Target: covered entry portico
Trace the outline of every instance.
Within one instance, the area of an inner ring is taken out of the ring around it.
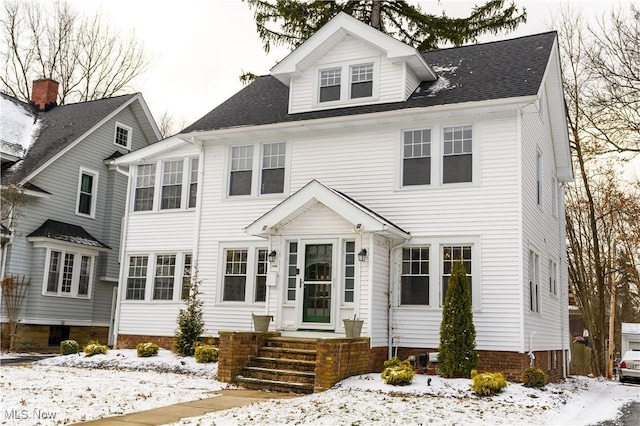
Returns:
[[[244,229],[247,234],[268,239],[270,252],[274,261],[270,263],[267,282],[266,314],[274,316],[276,329],[282,331],[340,333],[344,333],[343,319],[351,319],[355,316],[365,321],[363,335],[370,336],[374,333],[372,315],[374,310],[379,323],[385,324],[378,333],[386,334],[387,309],[376,310],[372,303],[377,291],[387,294],[389,282],[390,252],[391,247],[410,238],[409,234],[384,218],[342,193],[313,180]],[[387,306],[386,299],[382,305]]]

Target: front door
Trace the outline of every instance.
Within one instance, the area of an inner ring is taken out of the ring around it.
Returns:
[[[334,260],[335,251],[333,242],[302,243],[302,270],[301,303],[301,328],[320,329],[330,329],[333,325],[332,313],[333,309],[333,301],[335,269]]]

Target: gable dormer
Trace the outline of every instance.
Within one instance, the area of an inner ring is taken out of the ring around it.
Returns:
[[[373,104],[405,101],[421,82],[437,80],[437,76],[417,50],[344,13],[340,13],[273,68],[270,74],[289,87],[289,114],[325,109],[339,108],[367,104]]]

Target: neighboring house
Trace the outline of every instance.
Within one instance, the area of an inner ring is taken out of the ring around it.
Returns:
[[[126,198],[127,176],[108,164],[112,159],[155,142],[160,138],[160,133],[141,95],[135,94],[73,104],[56,106],[58,83],[51,80],[38,80],[33,83],[32,102],[25,103],[5,94],[0,94],[0,124],[3,195],[9,186],[24,194],[12,220],[8,219],[2,228],[2,277],[17,276],[31,281],[21,308],[15,348],[19,350],[57,350],[61,340],[72,338],[83,344],[94,338],[106,344],[113,314],[114,296],[118,280],[121,228]],[[2,342],[5,347],[9,336],[5,299],[1,311],[3,327]]]
[[[640,323],[626,323],[622,322],[621,325],[621,354],[631,350],[640,350]]]
[[[443,302],[453,261],[463,259],[470,282],[481,369],[519,376],[534,354],[536,362],[555,380],[563,375],[569,345],[563,183],[573,180],[556,35],[552,32],[503,41],[422,53],[346,15],[341,13],[272,69],[173,138],[113,160],[117,167],[129,166],[129,193],[116,325],[118,338],[133,342],[149,339],[170,344],[192,271],[200,283],[207,335],[216,336],[223,330],[251,331],[251,313],[273,315],[272,330],[288,336],[344,337],[343,319],[364,319],[363,335],[370,339],[370,359],[383,360],[396,352],[403,357],[437,351]]]

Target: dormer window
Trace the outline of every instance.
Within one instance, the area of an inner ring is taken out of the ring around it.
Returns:
[[[320,93],[319,102],[335,101],[340,100],[341,88],[341,68],[332,68],[320,71]]]
[[[367,64],[363,65],[351,66],[351,93],[350,97],[351,99],[367,97],[371,97],[373,94],[373,64]]]
[[[362,61],[363,59],[320,65],[316,69],[316,94],[314,100],[314,104],[320,107],[338,107],[347,106],[352,103],[359,103],[375,101],[378,95],[379,65],[379,60],[373,58]]]
[[[132,128],[116,121],[115,130],[114,144],[118,146],[126,149],[131,151]]]

